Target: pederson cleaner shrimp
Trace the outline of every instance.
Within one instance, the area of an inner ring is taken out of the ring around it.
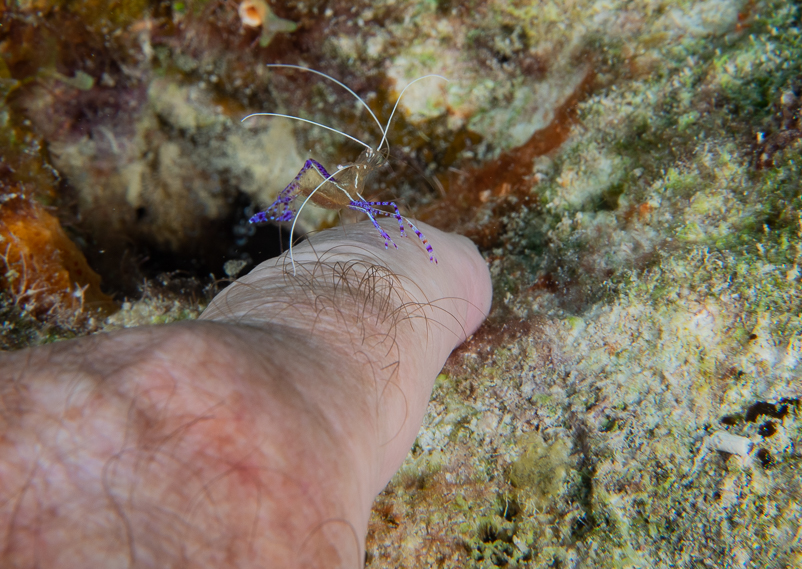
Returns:
[[[272,222],[292,222],[290,234],[290,259],[295,273],[295,265],[292,253],[292,240],[295,226],[299,215],[308,202],[330,210],[350,209],[366,214],[384,240],[385,250],[391,244],[397,249],[398,247],[387,232],[379,225],[376,218],[382,216],[394,216],[398,222],[401,236],[406,238],[405,223],[415,232],[428,253],[430,262],[437,263],[433,248],[420,230],[407,218],[402,216],[396,204],[391,201],[370,201],[363,196],[366,180],[371,173],[386,162],[389,156],[389,144],[387,136],[391,122],[403,94],[414,83],[428,78],[447,79],[433,74],[420,77],[407,84],[401,92],[393,108],[386,126],[383,126],[369,106],[351,89],[341,82],[322,72],[300,66],[285,64],[267,64],[268,67],[294,69],[319,75],[345,89],[365,107],[380,129],[383,137],[375,148],[352,136],[329,126],[296,116],[266,112],[254,113],[244,117],[242,121],[258,116],[280,117],[307,123],[335,132],[356,142],[366,148],[353,163],[338,166],[336,171],[330,174],[323,165],[309,158],[295,177],[278,195],[274,202],[265,210],[250,218],[249,223]],[[298,210],[294,210],[294,203],[301,197],[305,197]],[[380,208],[392,208],[391,212]]]

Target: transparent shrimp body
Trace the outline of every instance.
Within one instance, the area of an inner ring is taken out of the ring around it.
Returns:
[[[308,159],[297,175],[278,195],[274,202],[265,210],[253,216],[249,221],[255,223],[270,221],[283,222],[292,222],[290,241],[290,257],[294,267],[292,255],[292,235],[300,212],[309,201],[323,208],[334,210],[349,209],[363,213],[369,218],[384,240],[385,248],[397,245],[390,236],[378,223],[377,218],[383,216],[394,216],[398,222],[401,236],[406,237],[405,224],[415,232],[429,255],[430,262],[437,263],[433,248],[420,230],[408,219],[402,216],[396,204],[390,201],[372,201],[365,199],[362,193],[369,175],[386,162],[390,147],[386,142],[386,135],[393,115],[406,88],[417,81],[430,77],[443,78],[434,74],[417,79],[405,87],[393,109],[387,127],[383,127],[371,109],[349,88],[335,79],[315,70],[289,65],[269,65],[269,67],[286,67],[318,74],[336,83],[346,89],[360,101],[378,124],[383,136],[379,145],[375,148],[347,134],[327,126],[297,117],[275,113],[256,113],[245,117],[243,121],[253,116],[270,116],[287,118],[316,125],[338,133],[362,145],[365,149],[355,162],[338,167],[337,171],[329,173],[323,165],[312,159]],[[296,199],[305,198],[298,210],[294,209]],[[384,154],[380,150],[385,144],[389,148]],[[392,211],[381,209],[390,207]]]

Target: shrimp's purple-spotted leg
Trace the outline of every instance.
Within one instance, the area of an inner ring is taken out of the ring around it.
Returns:
[[[352,201],[348,208],[365,213],[379,232],[385,241],[385,249],[387,249],[391,243],[397,250],[398,247],[388,234],[378,223],[374,216],[378,214],[385,214],[387,213],[368,206],[364,207],[362,204],[367,202],[360,202]]]
[[[265,222],[270,220],[280,222],[292,221],[296,213],[290,205],[300,193],[300,180],[305,173],[311,168],[315,169],[326,179],[334,179],[320,163],[312,159],[308,159],[291,183],[280,192],[274,202],[265,210],[253,216],[249,219],[249,223],[254,223]]]
[[[398,208],[394,202],[380,202],[358,201],[352,201],[350,207],[367,213],[380,232],[385,233],[378,225],[373,216],[383,215],[386,216],[394,216],[398,221],[401,235],[406,238],[404,220],[416,234],[423,244],[429,255],[430,261],[438,264],[432,247],[421,231],[411,222],[402,216]],[[378,206],[392,207],[395,211],[392,213],[378,209]],[[389,237],[385,237],[386,241]]]
[[[438,263],[436,256],[434,254],[433,248],[420,230],[411,222],[405,218],[406,221],[409,226],[415,233],[421,241],[425,248],[429,256],[430,262]]]

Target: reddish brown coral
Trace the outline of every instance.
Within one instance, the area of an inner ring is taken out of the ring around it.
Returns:
[[[557,150],[567,139],[575,119],[576,106],[590,91],[595,75],[589,70],[571,96],[554,111],[554,118],[547,126],[535,132],[526,143],[502,154],[496,159],[469,171],[449,184],[446,197],[428,209],[419,213],[419,218],[441,228],[460,232],[470,237],[484,249],[493,248],[502,232],[502,217],[514,203],[518,207],[532,203],[535,196],[531,192],[533,162],[535,158]]]

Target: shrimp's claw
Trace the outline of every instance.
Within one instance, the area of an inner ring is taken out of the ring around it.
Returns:
[[[270,221],[281,222],[289,222],[295,218],[296,212],[291,205],[297,197],[302,194],[302,189],[312,184],[313,188],[321,178],[325,180],[333,178],[320,163],[309,158],[296,176],[278,195],[274,202],[265,210],[256,214],[249,219],[249,223],[258,223]]]
[[[396,249],[398,248],[386,232],[377,222],[374,216],[384,215],[385,216],[393,216],[398,220],[400,232],[402,237],[406,237],[404,222],[414,231],[423,244],[429,256],[429,261],[437,264],[438,262],[431,245],[420,230],[410,221],[402,216],[397,205],[393,202],[375,202],[359,200],[353,200],[349,206],[352,209],[366,213],[377,229],[385,240],[385,248],[388,248],[388,243],[392,243]],[[379,206],[392,207],[395,212],[389,212],[379,209]]]
[[[254,215],[249,219],[249,223],[260,223],[270,221],[282,222],[283,221],[291,221],[295,216],[295,212],[290,205],[298,193],[298,183],[294,181],[278,194],[275,201],[265,210]]]

